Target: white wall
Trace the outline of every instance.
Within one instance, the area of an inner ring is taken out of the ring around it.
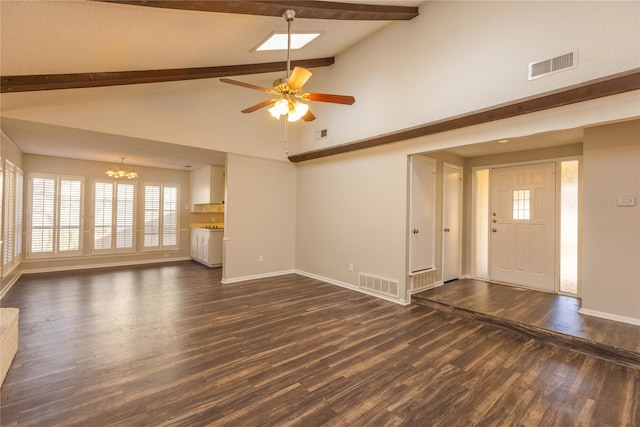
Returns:
[[[313,107],[317,120],[300,129],[299,152],[350,142],[423,124],[632,69],[640,66],[640,2],[578,1],[554,2],[520,1],[427,1],[421,7],[419,16],[410,21],[394,23],[336,57],[336,63],[331,67],[317,70],[305,89],[314,91],[355,95],[356,104],[349,106],[315,103]],[[527,80],[528,64],[566,53],[578,49],[578,68],[564,71],[531,81]],[[328,129],[327,139],[314,141],[314,131]]]
[[[584,146],[582,254],[582,308],[585,313],[614,318],[621,316],[626,320],[640,325],[640,120],[585,129]],[[618,207],[616,199],[620,197],[635,197],[636,207]]]
[[[406,178],[407,158],[393,150],[380,148],[360,153],[300,164],[298,168],[298,186],[297,207],[298,217],[296,247],[297,254],[296,266],[299,271],[351,285],[357,285],[359,272],[370,274],[396,280],[403,284],[406,268],[406,253],[405,246],[407,182]],[[349,263],[354,265],[353,271],[349,271]]]
[[[225,254],[223,272],[224,283],[294,271],[295,265],[296,197],[296,177],[295,166],[289,163],[230,154],[227,158],[226,174],[225,233]]]

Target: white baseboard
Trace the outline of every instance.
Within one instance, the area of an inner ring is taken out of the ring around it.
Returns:
[[[626,323],[638,326],[640,326],[640,319],[624,316],[593,310],[581,308],[577,311],[581,314],[587,315],[620,322]]]
[[[239,277],[233,278],[223,278],[221,281],[222,284],[229,284],[242,282],[252,280],[274,277],[295,273],[295,270],[284,270],[282,271],[272,272],[253,275]]]
[[[103,263],[80,265],[57,267],[52,267],[32,269],[27,268],[22,270],[22,274],[30,274],[54,272],[93,269],[115,267],[162,263],[191,260],[191,257],[176,257],[172,258],[163,258],[143,260]]]
[[[400,298],[395,298],[371,292],[366,289],[361,288],[355,285],[344,282],[338,281],[334,279],[299,270],[295,270],[295,273],[304,276],[325,282],[334,285],[365,294],[381,299],[398,304],[402,305],[406,305],[410,304],[410,301],[406,301]]]
[[[0,300],[2,299],[11,288],[18,280],[21,276],[23,272],[19,272],[13,277],[11,281],[9,281],[5,287],[0,293]]]

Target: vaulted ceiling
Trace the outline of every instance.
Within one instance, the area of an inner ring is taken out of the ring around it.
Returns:
[[[253,49],[271,33],[286,31],[287,25],[281,15],[285,9],[296,9],[296,18],[292,25],[293,32],[320,32],[321,36],[304,48],[293,52],[292,61],[309,68],[329,66],[340,53],[387,25],[416,17],[420,1],[341,1],[329,2],[307,1],[232,1],[64,0],[32,1],[2,0],[0,4],[1,84],[3,112],[39,105],[55,105],[54,99],[66,98],[72,103],[75,92],[62,89],[182,80],[242,75],[244,81],[259,78],[260,74],[285,70],[285,51],[259,52]],[[124,144],[132,162],[143,166],[180,167],[170,155],[163,157],[151,148],[154,141],[134,140],[123,137],[118,145],[111,134],[91,133],[92,144],[86,144],[88,134],[46,124],[8,118],[4,116],[1,128],[24,152],[111,162]],[[220,154],[209,150],[185,150],[181,163],[201,164],[221,158]],[[47,95],[49,90],[55,90],[54,97]],[[100,152],[91,147],[103,147]]]

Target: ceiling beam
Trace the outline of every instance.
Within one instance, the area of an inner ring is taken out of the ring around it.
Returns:
[[[637,90],[640,90],[640,67],[626,72],[616,74],[557,90],[472,112],[458,116],[448,118],[412,128],[353,142],[316,150],[299,153],[288,157],[290,161],[296,163],[360,150],[462,128],[477,125],[577,103]]]
[[[286,61],[276,62],[239,65],[194,68],[155,70],[87,73],[36,75],[1,76],[0,93],[12,93],[32,91],[84,88],[136,84],[166,82],[186,80],[214,78],[286,71]],[[307,68],[313,68],[329,66],[335,62],[333,57],[291,61],[292,68],[296,66]]]
[[[207,1],[197,0],[93,0],[104,2],[140,6],[197,11],[281,17],[285,10],[292,9],[296,11],[296,18],[344,20],[376,20],[380,21],[397,20],[410,20],[418,15],[418,8],[414,7],[364,4],[358,3],[343,3],[324,1],[233,1],[211,0]]]

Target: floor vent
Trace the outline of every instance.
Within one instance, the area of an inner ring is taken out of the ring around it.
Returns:
[[[529,72],[528,79],[530,80],[545,76],[560,71],[577,67],[577,52],[575,51],[549,59],[529,64]]]
[[[359,287],[377,293],[383,294],[389,296],[395,297],[399,297],[399,283],[394,280],[385,278],[363,273],[359,273]]]
[[[411,291],[416,291],[432,287],[434,286],[436,279],[436,269],[428,270],[422,272],[416,273],[411,276]]]

